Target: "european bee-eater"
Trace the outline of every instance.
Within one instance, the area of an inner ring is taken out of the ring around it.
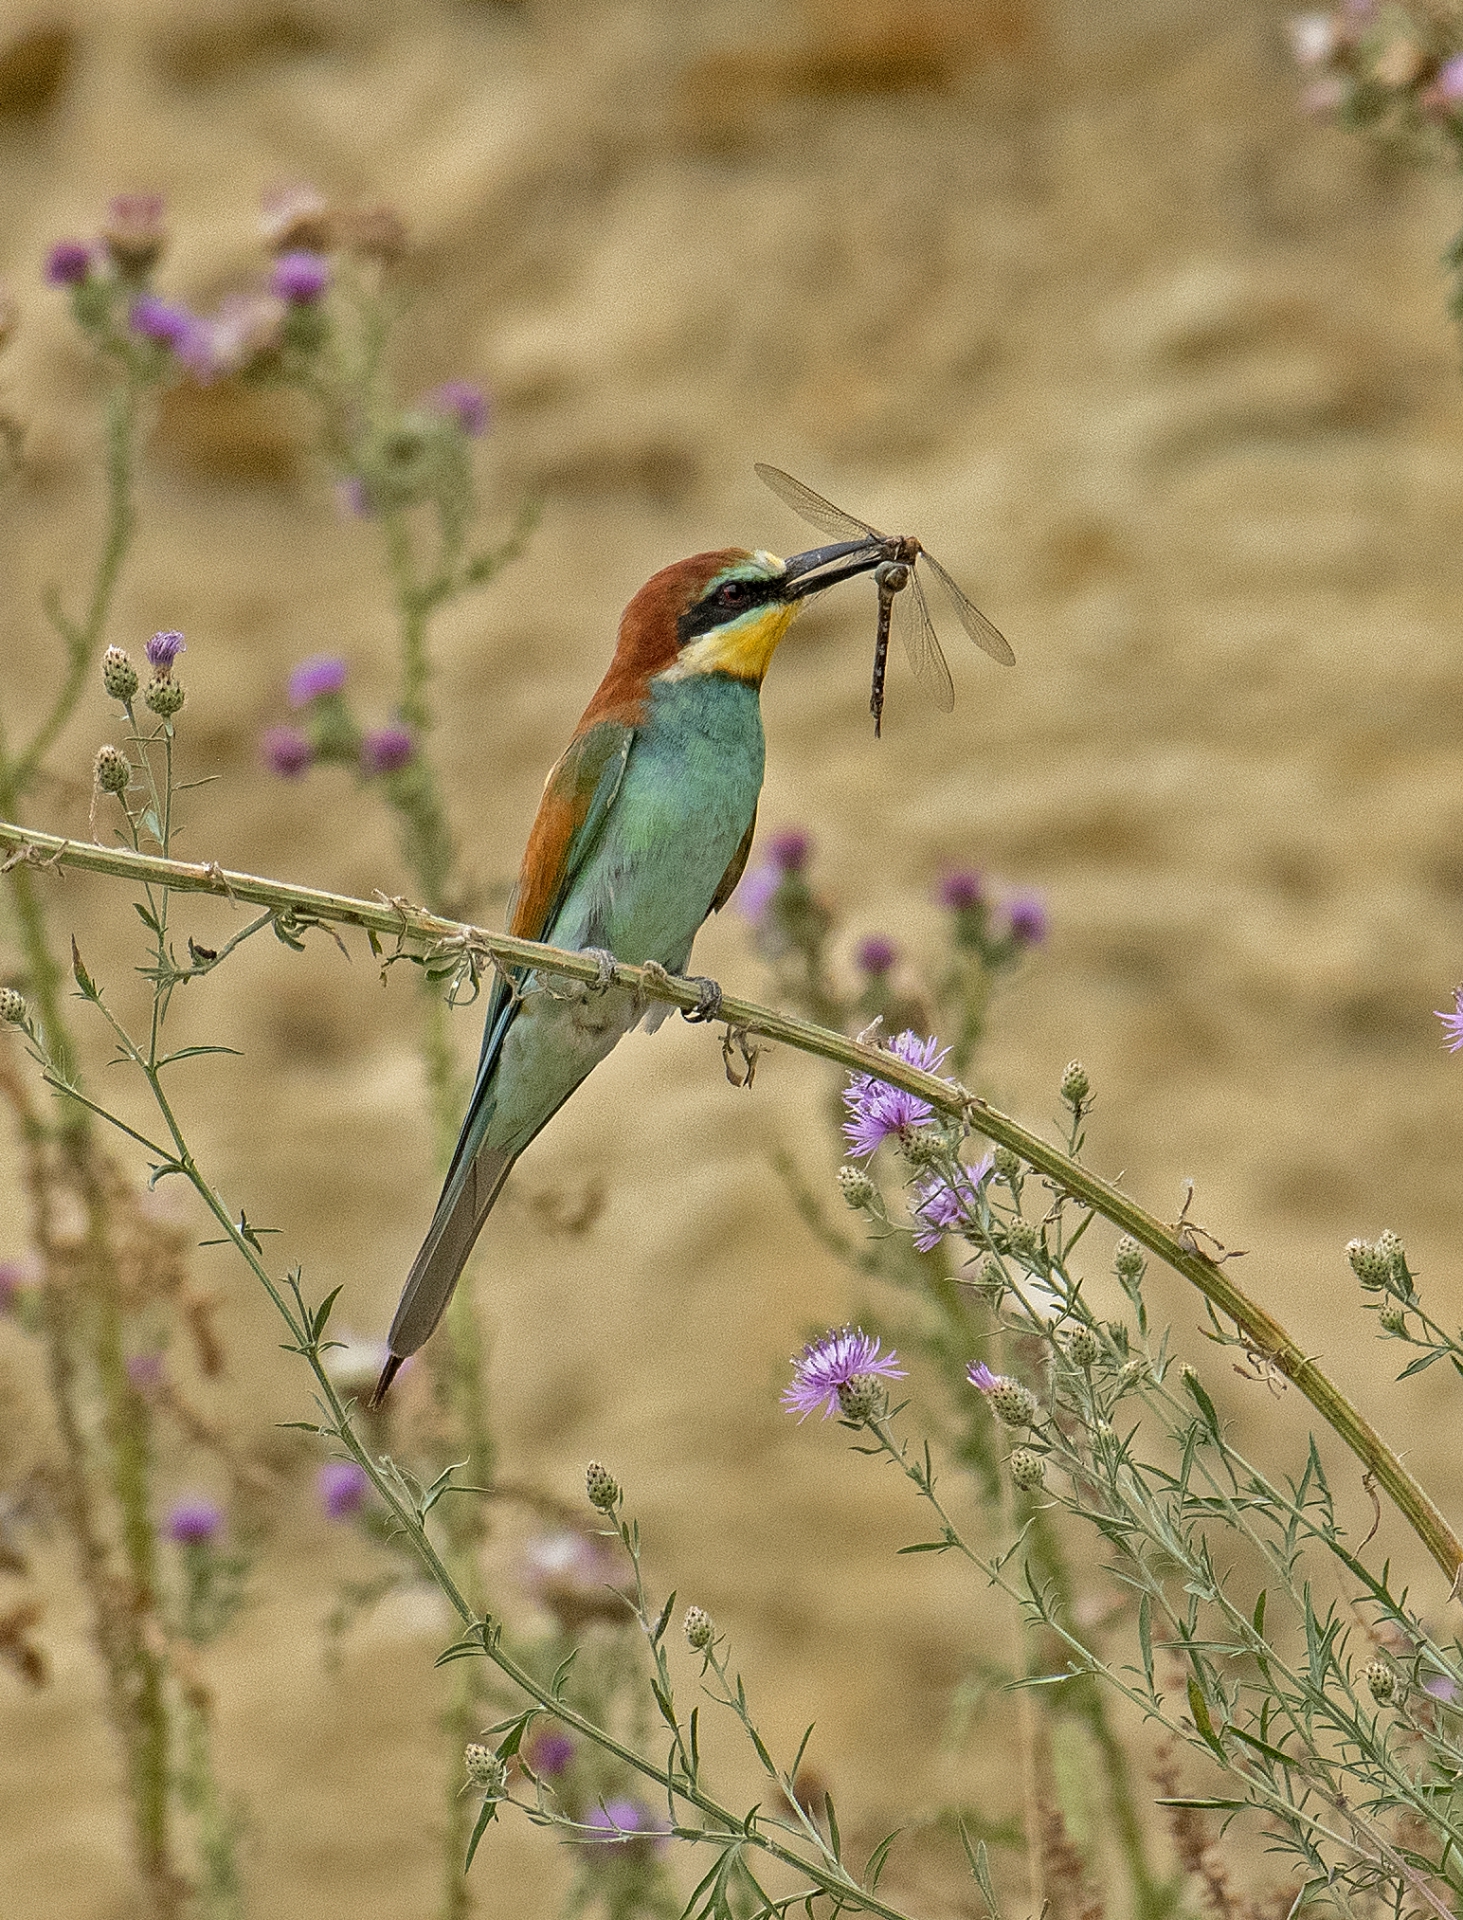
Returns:
[[[888,542],[870,537],[822,547],[787,560],[734,548],[699,554],[656,573],[631,600],[621,619],[614,658],[564,754],[551,770],[523,858],[510,923],[511,933],[571,950],[601,950],[628,964],[655,963],[683,975],[700,924],[730,898],[748,860],[765,765],[759,691],[772,656],[807,595],[881,563]],[[597,991],[520,969],[497,979],[489,1002],[476,1081],[434,1217],[411,1269],[390,1330],[389,1353],[372,1401],[378,1406],[404,1360],[425,1344],[447,1307],[466,1260],[515,1160],[589,1073],[647,1012],[645,1003],[624,987]]]

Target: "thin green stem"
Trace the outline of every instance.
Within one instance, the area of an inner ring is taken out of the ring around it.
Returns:
[[[1190,1282],[1242,1332],[1252,1349],[1297,1387],[1375,1478],[1453,1585],[1463,1570],[1463,1544],[1439,1509],[1368,1421],[1270,1313],[1238,1287],[1225,1265],[1204,1255],[1187,1225],[1167,1226],[1112,1184],[959,1084],[919,1071],[881,1050],[756,1003],[725,995],[720,1016],[731,1032],[777,1041],[857,1073],[866,1073],[927,1101],[937,1112],[1014,1151],[1062,1192],[1105,1217]],[[590,983],[601,976],[597,959],[449,920],[403,903],[371,902],[224,870],[83,844],[0,821],[0,846],[29,857],[136,882],[166,884],[178,891],[204,892],[412,942]],[[699,989],[660,970],[620,965],[614,969],[614,984],[686,1011],[696,1008]]]

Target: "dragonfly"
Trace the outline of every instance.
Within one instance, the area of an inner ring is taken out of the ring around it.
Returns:
[[[891,623],[897,605],[900,635],[917,682],[941,711],[953,709],[954,685],[936,633],[921,580],[920,566],[933,574],[966,634],[996,662],[1013,666],[1016,656],[1000,631],[977,609],[946,570],[913,535],[888,535],[840,508],[786,472],[765,463],[755,463],[757,476],[804,520],[820,530],[845,538],[864,537],[884,544],[888,552],[874,572],[879,601],[870,703],[876,738],[880,736]]]

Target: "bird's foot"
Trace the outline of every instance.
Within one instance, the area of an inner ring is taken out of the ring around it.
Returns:
[[[595,960],[597,971],[594,980],[583,983],[585,992],[594,995],[600,995],[606,992],[614,985],[617,963],[614,955],[609,950],[600,948],[584,948],[584,955]]]
[[[723,991],[717,980],[704,976],[685,976],[687,983],[695,986],[699,992],[695,1007],[681,1010],[682,1016],[688,1023],[697,1024],[713,1022],[720,1017],[723,999]]]

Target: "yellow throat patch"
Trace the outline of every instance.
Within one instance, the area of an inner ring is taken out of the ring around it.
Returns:
[[[684,646],[679,658],[661,677],[670,681],[698,674],[721,673],[760,686],[774,653],[802,604],[797,601],[760,606]]]

